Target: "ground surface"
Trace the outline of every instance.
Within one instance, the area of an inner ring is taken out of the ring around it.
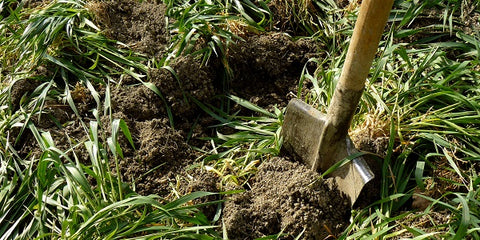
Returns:
[[[325,239],[331,236],[341,233],[348,224],[350,212],[349,201],[336,189],[321,178],[318,173],[312,171],[300,163],[287,161],[287,159],[276,157],[262,164],[252,181],[252,187],[249,191],[233,196],[231,200],[226,202],[224,219],[230,239],[248,239],[268,236],[277,234],[282,231],[297,236],[301,235],[303,239]]]
[[[306,39],[294,41],[285,33],[299,33],[298,29],[291,29],[292,20],[280,13],[276,22],[275,31],[264,34],[250,34],[229,47],[227,56],[233,75],[230,83],[222,82],[223,68],[218,59],[212,58],[208,65],[202,65],[201,60],[188,56],[174,59],[170,65],[177,75],[178,79],[167,69],[154,69],[149,72],[148,81],[154,84],[164,95],[166,103],[155,93],[135,80],[127,78],[114,80],[121,83],[111,91],[113,118],[123,119],[132,133],[135,149],[131,147],[125,138],[121,137],[120,142],[125,156],[120,162],[120,172],[124,181],[135,183],[135,190],[142,195],[155,194],[167,197],[174,190],[183,194],[195,191],[222,191],[219,176],[197,167],[203,163],[197,160],[200,155],[192,146],[205,150],[209,145],[199,137],[211,136],[215,133],[209,126],[216,122],[189,98],[193,97],[201,102],[215,105],[214,96],[222,93],[227,85],[229,92],[269,110],[276,106],[284,107],[296,92],[300,74],[308,59],[315,57],[325,57],[318,54],[320,44]],[[282,231],[294,236],[302,234],[304,239],[327,239],[341,233],[348,224],[351,210],[347,200],[333,187],[317,173],[311,171],[301,164],[289,161],[288,158],[271,158],[258,166],[258,174],[245,186],[239,186],[245,192],[226,197],[223,213],[223,220],[230,239],[248,239],[276,234]],[[165,21],[165,7],[162,3],[121,0],[95,3],[89,6],[107,36],[122,42],[139,52],[151,57],[160,56],[166,52],[169,36]],[[45,105],[47,112],[36,122],[42,130],[51,132],[59,148],[68,149],[76,142],[82,142],[86,137],[81,124],[66,104],[52,100]],[[385,123],[378,132],[356,132],[352,138],[359,148],[383,155],[388,143],[388,128],[389,124]],[[87,89],[78,84],[72,94],[83,121],[87,123],[95,118],[90,110],[96,104]],[[27,131],[16,146],[22,156],[41,154],[32,135]],[[17,108],[23,95],[34,90],[39,83],[20,80],[12,90],[12,101]],[[88,153],[79,147],[74,152],[79,159],[88,159]],[[270,7],[275,11],[281,11],[283,1],[272,1]],[[441,212],[432,214],[435,221],[444,223],[446,218]],[[218,209],[211,208],[204,209],[208,217],[212,218]],[[174,126],[171,125],[166,105],[172,109]],[[420,228],[425,219],[414,219]],[[102,124],[109,125],[109,119],[102,118]],[[420,202],[414,202],[414,207],[423,208]],[[105,99],[105,92],[99,89],[100,97]],[[436,192],[430,196],[435,197],[442,193]],[[38,75],[47,74],[40,69]],[[106,129],[105,136],[110,134]],[[341,1],[344,7],[346,1]]]
[[[186,94],[206,104],[217,94],[221,93],[225,87],[219,76],[223,69],[215,58],[207,67],[194,57],[181,57],[173,60],[170,65],[177,75],[178,79],[167,69],[154,69],[149,72],[148,81],[152,83],[162,92],[173,114],[174,128],[170,124],[165,103],[157,94],[130,78],[113,79],[121,84],[111,91],[112,117],[124,120],[131,132],[136,150],[132,148],[124,136],[120,140],[124,155],[119,168],[124,181],[135,183],[135,190],[142,195],[155,194],[166,197],[175,189],[184,194],[194,191],[219,191],[219,177],[201,170],[186,170],[201,162],[195,161],[200,154],[192,149],[191,145],[201,148],[207,144],[197,138],[210,135],[214,134],[207,127],[214,122],[195,104],[187,99]],[[340,233],[347,224],[349,213],[347,201],[323,182],[318,174],[310,171],[304,166],[276,157],[259,167],[259,173],[251,183],[252,189],[228,199],[223,212],[223,217],[231,239],[249,239],[254,236],[260,237],[281,232],[297,235],[301,233],[308,239],[323,239],[330,234]],[[260,35],[252,34],[228,48],[228,59],[233,75],[231,82],[227,83],[230,93],[270,110],[275,106],[283,108],[296,90],[298,79],[305,64],[309,58],[318,56],[316,43],[309,40],[292,41],[290,37],[281,31]],[[92,3],[87,7],[95,13],[98,22],[107,36],[125,43],[134,50],[149,56],[160,56],[166,51],[169,35],[165,25],[165,5],[145,1],[141,3],[124,0],[122,1]],[[47,103],[47,112],[37,123],[42,130],[52,132],[57,146],[64,150],[71,148],[73,142],[82,142],[86,137],[80,122],[67,106],[55,101]],[[90,109],[96,105],[85,86],[77,85],[72,94],[83,121],[87,123],[95,118]],[[23,156],[40,153],[33,136],[27,133],[17,147]],[[36,87],[35,83],[25,81],[18,83],[11,93],[17,107],[22,96]],[[76,147],[74,153],[80,160],[88,158],[88,152]],[[206,214],[211,217],[215,214],[216,208],[206,208]],[[101,124],[108,125],[110,121],[104,116]],[[99,89],[100,97],[104,100],[105,92]],[[110,132],[106,129],[104,135],[109,136]]]

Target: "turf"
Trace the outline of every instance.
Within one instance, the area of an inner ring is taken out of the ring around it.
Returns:
[[[164,1],[171,39],[164,55],[151,57],[107,36],[98,24],[90,2],[68,0],[41,3],[35,7],[24,5],[26,1],[4,0],[0,2],[0,85],[2,89],[0,96],[0,239],[64,238],[81,239],[88,236],[96,239],[139,238],[219,239],[227,236],[219,221],[209,221],[199,209],[204,205],[219,204],[215,201],[194,205],[191,200],[217,194],[208,192],[196,192],[170,199],[156,195],[140,196],[133,190],[135,185],[121,178],[119,164],[124,155],[120,138],[126,140],[126,147],[136,149],[131,132],[126,122],[113,116],[111,94],[121,83],[114,81],[127,76],[154,93],[162,101],[171,129],[179,125],[165,92],[147,80],[151,69],[163,69],[171,73],[182,84],[180,77],[170,65],[174,60],[188,55],[200,58],[203,66],[218,61],[222,66],[221,78],[222,92],[211,101],[203,103],[184,92],[182,96],[216,121],[211,126],[216,134],[202,138],[211,148],[197,148],[203,167],[219,176],[223,185],[248,186],[260,163],[279,154],[282,142],[280,135],[285,108],[277,106],[266,109],[230,93],[229,85],[234,75],[229,58],[229,48],[253,34],[267,34],[275,30],[288,32],[293,40],[314,39],[321,47],[321,57],[309,59],[298,78],[297,90],[291,93],[325,112],[342,68],[358,9],[355,3],[341,8],[333,1],[194,1]],[[398,238],[429,239],[480,239],[479,161],[480,157],[480,87],[479,55],[480,39],[478,20],[480,10],[479,1],[433,0],[420,2],[403,0],[395,2],[350,133],[365,141],[385,140],[371,150],[382,156],[380,198],[366,207],[352,210],[350,225],[334,238],[340,239],[393,239]],[[53,133],[41,129],[38,125],[52,99],[61,102],[71,110],[85,137],[81,142],[70,140],[70,149],[60,150],[56,145]],[[31,134],[39,147],[39,154],[21,155],[18,148],[24,134]],[[92,119],[85,121],[76,101],[92,97]],[[19,96],[15,95],[15,84],[33,83],[30,90]],[[81,148],[88,152],[86,160],[74,151]],[[102,124],[102,117],[109,118],[109,124]],[[284,8],[269,8],[271,2]],[[46,67],[49,74],[37,74]],[[83,95],[77,96],[79,88],[85,90]]]

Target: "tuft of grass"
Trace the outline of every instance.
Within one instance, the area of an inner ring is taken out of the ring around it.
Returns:
[[[200,107],[211,116],[219,121],[219,125],[211,126],[220,129],[225,129],[230,128],[236,131],[230,134],[222,134],[221,131],[217,131],[217,136],[204,139],[211,142],[212,149],[204,154],[203,163],[207,170],[214,172],[221,178],[224,184],[233,184],[239,186],[243,186],[256,171],[256,167],[265,159],[271,156],[275,156],[279,154],[282,139],[280,137],[281,127],[283,120],[283,112],[276,108],[274,113],[270,112],[236,96],[229,95],[227,98],[259,115],[250,117],[244,116],[230,115],[219,109],[209,105],[209,106],[195,100]]]
[[[174,23],[169,25],[170,30],[172,34],[172,43],[167,58],[163,60],[163,64],[167,64],[169,59],[174,56],[177,57],[183,54],[201,55],[203,59],[203,63],[207,63],[212,55],[220,58],[228,72],[228,64],[226,60],[226,50],[229,44],[242,39],[234,32],[240,32],[243,25],[250,28],[250,31],[263,31],[265,26],[271,21],[271,15],[264,1],[260,1],[256,4],[250,1],[226,0],[228,1],[197,1],[169,0],[164,2],[168,6],[167,15],[170,18],[175,19]]]
[[[91,20],[92,16],[82,1],[52,1],[36,9],[23,9],[23,3],[16,1],[0,1],[0,40],[5,40],[0,48],[3,55],[0,75],[2,82],[0,117],[0,173],[0,239],[32,239],[36,238],[69,239],[151,238],[212,239],[219,238],[213,226],[191,201],[214,193],[196,192],[169,202],[157,195],[140,196],[131,190],[132,186],[122,181],[118,162],[124,155],[116,139],[122,132],[132,145],[132,136],[123,120],[111,118],[110,84],[114,85],[113,76],[127,73],[161,95],[157,88],[142,80],[147,70],[145,58],[125,48],[118,48],[121,43],[105,38]],[[88,139],[80,142],[71,142],[69,149],[58,149],[50,133],[38,128],[34,122],[44,116],[46,103],[53,100],[71,108],[81,123]],[[77,87],[83,89],[95,100],[96,106],[92,111],[95,120],[85,124],[79,113],[74,95]],[[22,157],[15,150],[19,145],[25,132],[32,133],[40,149],[38,154],[33,154]],[[36,88],[24,94],[18,103],[12,103],[12,90],[18,81],[38,81]],[[112,136],[104,137],[101,132],[107,131],[99,124],[102,113],[111,119]],[[105,86],[105,98],[102,103],[98,89],[99,84]],[[90,159],[79,159],[75,151],[86,151]],[[38,66],[46,66],[49,73],[37,75]],[[115,172],[110,169],[110,161],[115,162]]]
[[[327,36],[335,35],[335,27],[333,23],[340,17],[340,12],[336,5],[335,1],[327,0],[326,1],[310,0],[293,1],[283,0],[285,8],[285,16],[293,29],[300,33],[304,33],[308,36],[320,35]]]

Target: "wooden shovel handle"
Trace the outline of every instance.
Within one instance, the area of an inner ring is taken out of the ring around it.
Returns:
[[[355,27],[341,75],[328,110],[329,119],[334,126],[345,131],[340,138],[344,138],[347,134],[352,119],[363,91],[366,79],[370,70],[372,62],[377,51],[379,42],[385,27],[394,0],[363,0]]]
[[[378,45],[388,18],[391,8],[393,4],[393,0],[363,0],[360,9],[342,72],[329,107],[327,113],[327,122],[320,140],[320,158],[314,169],[331,167],[335,162],[327,160],[330,154],[328,149],[334,149],[334,147],[339,141],[343,141],[347,135],[354,114],[362,95],[366,79],[368,75],[372,62],[377,51]]]
[[[373,60],[378,48],[378,45],[385,27],[394,0],[363,0],[356,23],[342,72],[337,88],[340,89],[346,89],[355,91],[359,91],[363,90],[365,81],[366,79]]]

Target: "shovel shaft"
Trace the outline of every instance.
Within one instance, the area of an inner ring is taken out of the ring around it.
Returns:
[[[319,159],[313,168],[325,170],[339,160],[331,158],[331,151],[335,151],[334,146],[338,145],[338,141],[343,141],[347,135],[352,119],[362,95],[365,83],[381,37],[394,0],[363,0],[360,9],[342,72],[329,107],[327,113],[327,122],[320,139],[320,146]]]
[[[379,42],[385,27],[393,2],[393,0],[363,0],[356,23],[342,72],[337,88],[346,90],[359,91],[363,90],[364,84],[376,52],[377,52]]]

